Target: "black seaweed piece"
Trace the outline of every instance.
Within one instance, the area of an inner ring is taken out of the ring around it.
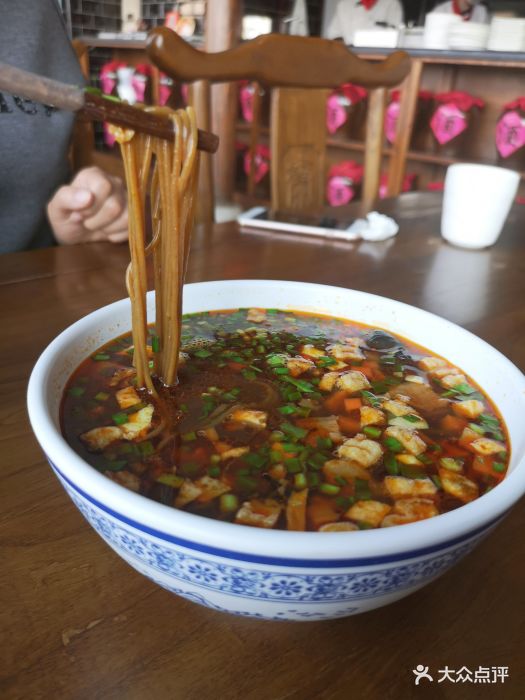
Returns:
[[[400,342],[391,335],[381,330],[375,330],[368,334],[365,338],[367,346],[375,350],[388,350],[392,348],[400,346]]]

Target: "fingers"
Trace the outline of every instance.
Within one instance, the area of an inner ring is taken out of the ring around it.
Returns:
[[[66,218],[71,216],[73,212],[79,221],[82,217],[81,212],[88,212],[94,203],[95,199],[94,194],[87,189],[82,188],[71,185],[60,187],[48,205],[54,216],[61,218]]]

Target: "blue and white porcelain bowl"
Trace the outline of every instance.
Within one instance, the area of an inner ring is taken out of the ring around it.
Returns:
[[[213,609],[259,618],[293,620],[314,620],[341,617],[370,610],[398,600],[432,581],[467,554],[492,530],[525,491],[525,432],[522,425],[525,412],[525,376],[503,356],[477,337],[443,319],[401,303],[356,291],[305,283],[243,280],[211,282],[187,285],[184,292],[184,312],[245,307],[288,308],[344,317],[389,330],[417,342],[464,369],[490,396],[502,414],[510,433],[512,456],[508,477],[489,493],[459,509],[422,522],[385,529],[336,533],[270,531],[216,521],[170,508],[131,492],[104,477],[80,458],[65,442],[59,429],[59,406],[66,381],[82,360],[103,344],[130,329],[130,307],[126,299],[92,313],[62,332],[42,354],[33,371],[28,390],[29,414],[34,432],[60,482],[83,515],[103,539],[136,570],[172,592]],[[148,299],[153,316],[153,298]]]

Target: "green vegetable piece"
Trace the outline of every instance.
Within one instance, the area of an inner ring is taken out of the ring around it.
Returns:
[[[297,439],[303,439],[309,431],[300,427],[287,422],[280,425],[280,429],[287,435]]]
[[[484,428],[479,425],[475,423],[470,423],[469,422],[468,427],[475,432],[481,435],[484,435],[486,431],[485,430]]]
[[[204,348],[201,348],[194,353],[194,356],[200,359],[205,359],[209,357],[213,354],[212,352]]]
[[[392,452],[399,453],[403,452],[404,448],[401,442],[395,438],[388,435],[384,440],[384,444],[387,449]]]
[[[303,489],[307,488],[308,484],[306,475],[303,473],[296,473],[294,476],[294,487],[299,490],[303,490]]]
[[[444,457],[439,459],[440,466],[450,471],[457,472],[461,472],[463,469],[463,460],[456,459],[449,457]]]
[[[297,409],[295,406],[291,405],[287,405],[283,406],[278,409],[281,414],[286,415],[291,415],[297,413]]]
[[[108,400],[110,396],[108,393],[104,392],[98,392],[94,397],[95,400],[100,401],[106,401]]]
[[[399,464],[397,460],[394,455],[390,453],[385,456],[384,461],[385,468],[389,475],[395,476],[399,475]]]
[[[493,465],[493,470],[500,473],[504,472],[506,468],[506,466],[504,463],[500,462],[494,462]]]
[[[119,412],[112,415],[112,419],[116,425],[122,425],[128,421],[128,416],[129,415],[124,412]]]
[[[400,464],[399,471],[400,469],[400,474],[406,478],[415,479],[422,479],[427,478],[426,472],[414,465],[410,465]]]
[[[96,353],[92,358],[93,360],[98,361],[105,361],[110,359],[110,355],[105,353]]]
[[[112,461],[108,461],[105,465],[105,467],[104,467],[106,471],[119,471],[123,469],[127,464],[127,460],[116,460]]]
[[[78,397],[82,396],[85,392],[85,388],[83,387],[75,386],[70,388],[69,387],[68,394],[74,397]]]
[[[150,440],[145,440],[147,441],[140,442],[138,446],[141,453],[144,457],[150,456],[155,453],[155,448]]]
[[[158,482],[164,484],[173,488],[178,488],[183,484],[184,479],[179,476],[175,474],[166,473],[161,475],[155,480]]]
[[[226,514],[236,512],[239,507],[238,497],[233,494],[227,493],[221,495],[219,501],[219,505],[221,512]]]
[[[275,367],[273,370],[274,374],[280,376],[289,375],[289,371],[288,368],[284,367]]]
[[[160,341],[158,336],[156,335],[152,335],[151,340],[151,344],[152,350],[154,353],[158,353],[160,349]]]
[[[342,487],[335,485],[327,483],[322,483],[319,487],[320,492],[326,495],[332,496],[336,496],[340,491]]]
[[[289,458],[284,460],[284,464],[288,473],[293,474],[298,473],[302,471],[302,466],[301,461],[297,458]]]
[[[220,476],[221,474],[221,470],[219,466],[215,465],[208,467],[207,471],[209,476],[212,477],[216,478]]]
[[[184,442],[189,442],[193,441],[197,439],[196,431],[192,431],[181,435],[181,440]]]
[[[369,437],[374,438],[378,438],[381,436],[382,432],[383,431],[379,428],[374,426],[365,426],[363,429],[363,433]]]
[[[372,495],[369,486],[368,481],[363,479],[355,479],[355,489],[354,493],[356,500],[368,500],[372,498]]]

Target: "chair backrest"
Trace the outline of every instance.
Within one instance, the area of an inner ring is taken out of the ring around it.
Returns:
[[[313,211],[323,207],[325,186],[326,100],[329,91],[349,81],[370,88],[364,163],[363,207],[369,210],[378,194],[382,154],[386,88],[398,85],[410,71],[410,59],[405,52],[395,52],[381,63],[371,63],[357,57],[341,43],[313,37],[302,37],[273,34],[264,35],[223,52],[207,53],[195,49],[168,28],[153,29],[148,38],[148,54],[153,63],[175,80],[184,82],[205,81],[205,84],[237,80],[252,80],[273,88],[270,126],[271,170],[271,200],[273,210]]]

